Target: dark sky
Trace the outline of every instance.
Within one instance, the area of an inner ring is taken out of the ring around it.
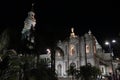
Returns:
[[[2,2],[0,2],[0,31],[7,27],[19,27],[22,29],[24,22],[24,21],[27,16],[28,11],[30,11],[32,2],[36,3],[35,4],[34,9],[35,10],[37,23],[36,28],[40,35],[47,42],[53,42],[60,39],[62,40],[69,36],[71,27],[74,27],[75,29],[76,34],[81,36],[82,35],[88,31],[90,29],[92,32],[96,37],[101,44],[102,46],[104,42],[104,41],[108,39],[109,40],[116,38],[114,39],[119,39],[119,37],[118,35],[120,31],[119,26],[120,26],[119,21],[120,23],[119,17],[120,19],[119,13],[119,9],[116,4],[115,6],[113,1],[112,3],[112,0],[99,0],[93,1],[95,0],[82,0],[78,2],[79,1],[71,0],[66,1],[64,0],[48,0],[50,1],[45,0],[41,1],[37,0],[32,1],[28,0],[5,0]]]

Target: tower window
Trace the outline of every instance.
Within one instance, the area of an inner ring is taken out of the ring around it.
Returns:
[[[61,56],[59,52],[57,54],[59,58]]]
[[[72,57],[75,53],[75,46],[74,45],[70,45],[70,54]]]
[[[90,52],[90,48],[89,45],[86,45],[86,53],[89,53]]]
[[[94,45],[94,53],[96,53],[96,47]]]

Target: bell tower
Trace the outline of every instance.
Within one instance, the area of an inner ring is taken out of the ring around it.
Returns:
[[[34,8],[33,9],[34,5],[33,3],[32,6],[31,11],[28,12],[28,15],[24,22],[24,26],[21,33],[22,33],[22,39],[25,43],[22,44],[25,44],[29,49],[33,49],[34,42],[35,36],[34,35],[36,22]],[[26,43],[26,42],[27,42],[28,43]]]
[[[90,64],[95,66],[96,64],[95,58],[96,50],[95,37],[92,33],[90,29],[87,34],[86,32],[85,36],[84,34],[85,40],[85,51],[86,57],[85,55],[86,59],[85,61],[88,63],[90,63]]]

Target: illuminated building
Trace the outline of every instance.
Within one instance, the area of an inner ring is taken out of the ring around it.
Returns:
[[[55,65],[56,71],[59,77],[66,77],[67,75],[66,71],[67,71],[70,65],[73,64],[75,65],[77,69],[81,66],[86,65],[88,63],[101,69],[103,75],[105,75],[109,73],[111,69],[110,62],[110,54],[104,53],[103,49],[102,48],[99,44],[95,37],[91,32],[89,29],[89,32],[84,34],[84,35],[80,37],[75,34],[74,32],[74,28],[71,28],[71,32],[69,38],[65,39],[67,40],[62,41],[58,41],[57,46],[55,57]],[[85,58],[86,56],[86,60]]]
[[[71,28],[71,32],[69,37],[63,41],[58,41],[57,46],[55,52],[55,68],[56,72],[58,75],[58,77],[67,77],[67,73],[66,72],[68,69],[70,65],[74,65],[77,69],[81,66],[86,65],[88,63],[89,63],[93,66],[95,66],[101,69],[102,73],[102,75],[105,75],[109,73],[110,71],[111,73],[111,68],[110,61],[111,59],[110,54],[104,53],[103,49],[102,48],[95,37],[91,32],[90,30],[82,36],[79,36],[75,34],[74,29],[75,28]],[[31,10],[28,14],[28,16],[25,21],[24,23],[24,27],[22,31],[22,38],[25,39],[26,39],[32,43],[34,43],[34,37],[35,36],[31,35],[31,30],[34,31],[34,26],[35,28],[36,21],[34,17],[35,13],[32,11]],[[48,54],[40,55],[41,58],[46,58],[44,59],[50,60],[52,60],[48,58],[51,58],[51,54],[50,50],[47,49]],[[29,46],[30,48],[30,45]]]

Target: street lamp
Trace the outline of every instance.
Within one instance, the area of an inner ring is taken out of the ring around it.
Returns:
[[[111,43],[107,41],[106,40],[105,45],[108,45],[109,46],[109,50],[111,54],[112,59],[114,55],[113,53],[113,50],[111,46]],[[112,43],[116,43],[116,40],[112,40]]]
[[[113,61],[112,63],[114,55],[113,52],[113,50],[111,46],[111,43],[107,41],[106,40],[105,45],[108,45],[109,46],[109,50],[111,58],[111,63],[113,76],[113,80],[115,80],[115,76],[114,72]],[[116,43],[116,40],[112,40],[112,43]]]

